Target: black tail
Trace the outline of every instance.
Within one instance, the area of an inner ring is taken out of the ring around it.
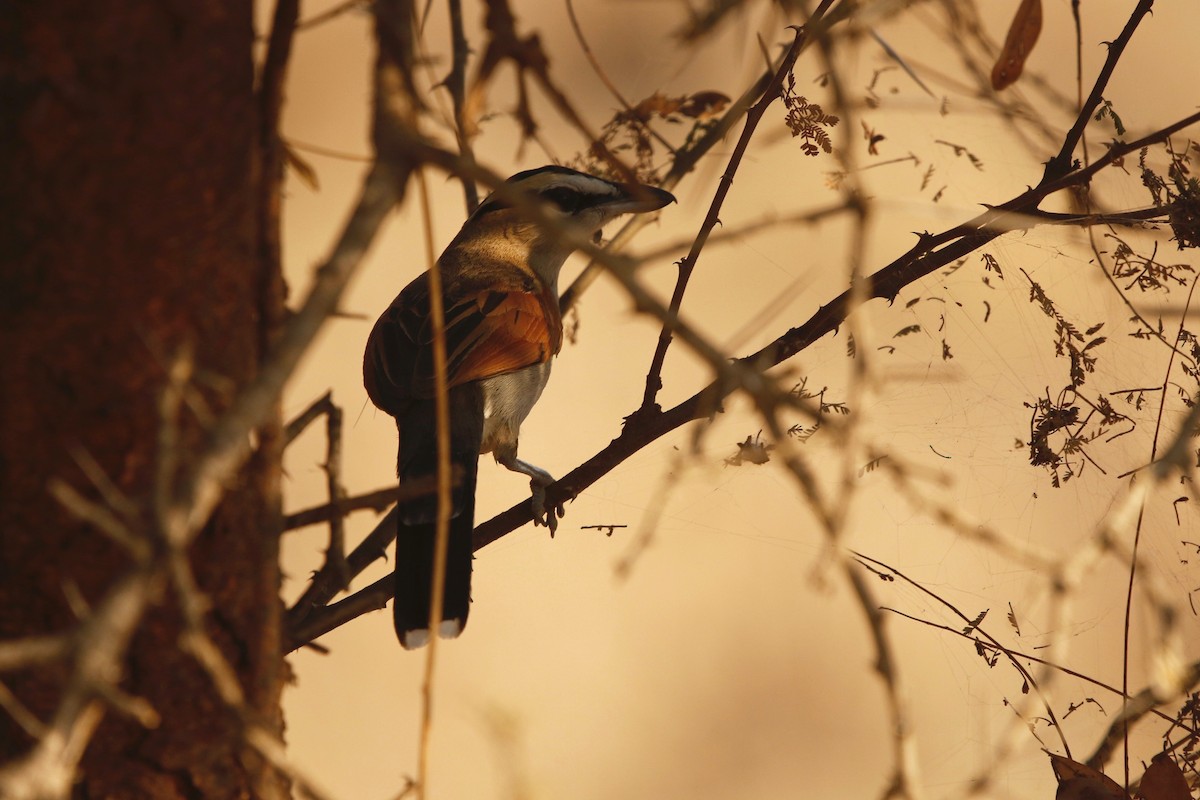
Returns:
[[[462,478],[451,490],[451,513],[441,623],[436,633],[444,637],[456,637],[465,626],[469,610],[476,477],[483,424],[482,394],[477,384],[466,384],[450,390],[450,461]],[[395,629],[402,645],[410,650],[428,642],[438,501],[436,493],[405,502],[399,507],[395,567],[395,592],[394,611]],[[435,414],[432,401],[420,401],[410,405],[397,421],[400,435],[398,470],[401,482],[436,473],[437,454]]]
[[[402,512],[398,517],[398,529],[394,575],[395,581],[394,621],[398,639],[407,650],[423,646],[429,638],[429,618],[432,593],[436,523],[426,522],[406,523]],[[449,535],[442,609],[442,621],[438,634],[453,639],[465,627],[469,611],[472,562],[472,543],[475,477],[477,457],[468,465],[459,465],[468,473],[453,494],[462,496],[462,503],[454,508],[455,515],[449,520]]]

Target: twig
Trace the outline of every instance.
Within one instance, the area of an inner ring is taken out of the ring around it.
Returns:
[[[0,683],[0,707],[23,732],[31,739],[38,740],[46,735],[47,729],[43,722],[2,683]],[[4,785],[0,781],[0,786]]]
[[[436,483],[433,478],[421,481],[406,481],[402,492],[401,487],[393,486],[342,499],[338,504],[328,503],[297,511],[284,517],[283,530],[287,531],[328,521],[334,516],[342,516],[354,511],[368,509],[381,512],[396,502],[398,495],[402,495],[405,500],[431,493],[436,490]]]
[[[850,210],[845,203],[839,202],[813,210],[783,215],[767,213],[755,220],[736,227],[723,227],[709,235],[707,247],[739,242],[771,228],[793,225],[816,225],[828,219],[839,216]],[[638,257],[643,264],[648,264],[670,256],[689,246],[695,237],[689,236],[685,239],[676,239],[649,250],[639,252]]]
[[[341,481],[342,463],[342,410],[332,402],[331,396],[327,395],[328,399],[327,418],[327,456],[324,468],[326,473],[329,502],[336,510],[329,518],[330,534],[326,560],[330,564],[343,588],[349,585],[351,577],[346,560],[344,514],[342,507],[346,493]]]
[[[569,98],[550,76],[549,67],[550,62],[536,34],[523,38],[516,31],[516,20],[507,0],[486,0],[487,11],[485,21],[489,37],[465,100],[466,115],[473,119],[482,113],[487,85],[499,66],[506,61],[511,61],[516,71],[518,103],[515,112],[525,138],[536,138],[537,126],[530,107],[527,74],[532,74],[534,80],[562,117],[591,143],[593,152],[608,163],[616,172],[632,183],[634,176],[632,170],[612,154],[590,128]]]
[[[334,796],[318,786],[314,778],[295,764],[287,755],[286,748],[276,735],[256,724],[248,725],[243,734],[245,741],[276,769],[285,774],[302,789],[303,793],[313,800],[331,800]]]
[[[110,507],[87,499],[70,485],[61,479],[53,478],[48,485],[49,493],[57,502],[79,519],[86,521],[112,541],[123,548],[136,560],[145,560],[150,554],[150,546],[144,537],[132,531],[126,521],[118,516]]]
[[[69,653],[71,644],[69,635],[58,635],[34,636],[0,642],[0,672],[4,672],[41,665],[61,659]]]
[[[259,275],[258,304],[262,320],[259,330],[260,353],[266,353],[283,322],[286,292],[282,275],[282,247],[280,237],[282,217],[282,191],[287,153],[280,132],[286,79],[299,13],[299,0],[276,0],[275,8],[265,56],[259,74],[257,96],[259,112],[258,125],[258,147],[261,164],[258,176],[257,194]],[[264,446],[275,447],[278,431],[273,427],[261,433]]]
[[[854,424],[844,426],[840,432],[840,480],[836,498],[831,504],[825,536],[862,612],[876,652],[875,668],[886,698],[892,755],[892,778],[883,796],[913,798],[922,796],[917,745],[903,687],[903,675],[893,654],[883,615],[864,576],[840,546],[857,484],[856,458],[863,448],[859,440],[874,383],[871,368],[868,322],[862,315],[847,314],[847,338],[855,342],[856,352],[851,365],[848,404],[857,411]],[[815,37],[835,106],[844,123],[839,127],[841,142],[836,152],[845,174],[841,187],[843,202],[854,214],[847,245],[848,265],[846,280],[850,288],[848,309],[858,309],[868,297],[862,276],[870,228],[868,224],[872,207],[860,185],[861,171],[858,167],[854,139],[859,129],[830,39],[822,29]],[[853,9],[847,4],[837,6],[838,14]]]
[[[344,519],[349,509],[346,504],[346,492],[341,482],[342,442],[342,409],[332,402],[332,392],[328,391],[286,426],[284,435],[285,447],[319,416],[324,415],[326,419],[326,461],[324,465],[329,501],[327,506],[319,507],[316,516],[319,521],[328,521],[330,528],[329,546],[320,572],[329,572],[339,592],[348,586],[352,576],[346,560]],[[285,518],[283,531],[305,524],[310,524],[311,510],[306,518],[302,515],[300,524],[288,521],[293,518]],[[386,503],[375,502],[361,507],[386,507]],[[388,500],[395,501],[394,493]]]
[[[475,159],[468,132],[469,125],[464,117],[466,66],[469,55],[469,43],[465,34],[461,0],[448,0],[451,34],[452,59],[450,71],[445,78],[444,83],[452,98],[456,139],[461,156],[469,163],[473,163]],[[479,200],[477,187],[471,178],[463,176],[462,181],[467,214],[470,215],[478,205]]]
[[[942,597],[894,567],[857,551],[852,551],[855,557],[863,561],[868,562],[888,571],[919,591],[940,603],[981,635],[998,651],[1003,653],[1008,661],[1028,685],[1037,693],[1046,714],[1059,737],[1066,755],[1071,758],[1071,751],[1060,723],[1047,696],[1043,694],[1037,680],[1019,661],[1014,654],[981,626],[977,624],[958,608]]]
[[[1133,538],[1131,558],[1128,565],[1128,577],[1124,611],[1122,651],[1122,698],[1128,697],[1129,685],[1129,649],[1131,633],[1133,596],[1138,564],[1137,556],[1140,548],[1145,511],[1143,506],[1138,512]],[[1163,417],[1168,397],[1168,390],[1177,352],[1173,346],[1164,372],[1162,386],[1151,444],[1150,461],[1155,462],[1158,456],[1159,438],[1162,433]],[[1180,319],[1175,341],[1181,341],[1193,296],[1199,279],[1192,280]],[[1123,754],[1125,784],[1129,785],[1129,752],[1128,723],[1122,726]],[[1123,699],[1122,717],[1129,712],[1129,703]],[[1187,428],[1181,432],[1187,436]]]
[[[573,31],[579,44],[594,72],[608,90],[627,112],[634,111],[633,107],[608,76],[590,46],[579,23],[575,10],[573,0],[566,0],[565,4]],[[675,149],[664,137],[651,127],[647,121],[645,128],[668,152],[674,153]]]
[[[322,622],[318,620],[310,622],[310,615],[319,614],[322,618],[333,613],[327,604],[340,591],[338,577],[330,570],[322,569],[317,573],[304,593],[288,611],[286,617],[285,648],[288,652],[312,640],[301,631],[318,630],[322,634],[333,628],[322,629]],[[397,512],[394,506],[389,513],[380,519],[373,531],[347,556],[347,563],[352,577],[359,574],[375,561],[386,557],[387,547],[397,536]],[[385,580],[385,599],[391,599],[393,578],[389,575]],[[366,589],[358,591],[352,597],[362,594]]]
[[[331,391],[327,391],[302,412],[286,424],[284,431],[284,443],[285,447],[291,444],[309,425],[326,412],[331,400]]]
[[[370,5],[371,0],[342,0],[344,1],[310,18],[301,21],[296,24],[296,30],[306,30],[326,23],[348,12]]]
[[[425,653],[425,668],[421,691],[421,711],[416,788],[417,800],[423,800],[428,792],[429,758],[432,743],[433,695],[436,671],[436,659],[440,638],[437,634],[442,618],[452,508],[451,501],[450,413],[449,408],[447,366],[448,357],[445,335],[445,309],[443,304],[441,273],[434,252],[431,212],[426,182],[422,171],[417,172],[424,223],[424,239],[426,249],[432,343],[437,460],[436,465],[437,493],[436,529],[428,622],[429,637]]]
[[[891,785],[886,790],[886,796],[920,797],[922,793],[914,778],[919,774],[913,724],[905,699],[905,693],[892,647],[885,630],[885,619],[863,575],[849,559],[841,558],[844,573],[855,594],[859,606],[867,616],[867,627],[871,633],[876,655],[874,667],[881,679],[892,725],[891,733],[895,741],[896,754]]]
[[[331,312],[336,308],[346,284],[357,269],[386,215],[398,200],[407,168],[399,176],[391,167],[376,162],[366,177],[356,207],[331,255],[319,270],[308,297],[283,330],[257,378],[240,392],[233,404],[210,433],[208,446],[190,468],[175,497],[174,504],[183,516],[182,530],[188,538],[205,524],[223,493],[223,485],[250,453],[249,432],[264,420],[276,402],[284,384]]]
[[[26,755],[9,762],[0,769],[0,795],[13,800],[66,796],[75,779],[75,772],[84,750],[103,714],[103,705],[96,700],[97,687],[117,681],[123,672],[127,647],[149,602],[159,594],[162,580],[151,567],[136,567],[113,583],[90,616],[82,621],[73,639],[70,669],[56,710],[43,735]]]
[[[865,280],[870,297],[893,300],[904,286],[953,262],[1010,229],[1052,191],[1044,186],[1030,189],[968,221],[936,235],[923,234],[913,248]],[[721,373],[722,377],[667,411],[640,417],[624,427],[619,437],[548,488],[547,502],[565,502],[588,487],[647,444],[696,419],[704,418],[711,407],[742,384],[727,377],[736,373]],[[786,332],[761,349],[729,364],[720,356],[709,362],[722,368],[753,370],[757,374],[792,357],[837,328],[844,321],[850,294],[849,289],[817,310],[806,322]],[[1095,172],[1123,156],[1162,139],[1200,120],[1200,111],[1127,145],[1117,145],[1090,166],[1055,181],[1055,191],[1089,180]],[[476,551],[532,520],[530,505],[524,500],[476,527],[473,547]],[[573,243],[605,267],[619,266],[626,271],[629,265],[610,252],[597,250],[589,241]],[[325,617],[326,609],[317,608],[305,620],[305,630],[332,631]],[[441,151],[436,157],[438,165],[453,171],[464,167],[452,153]],[[355,613],[346,613],[357,606],[341,605],[338,625],[370,609],[366,603]],[[303,645],[308,639],[300,635],[298,627],[293,629],[292,647]],[[487,181],[497,181],[498,177],[477,167],[471,167]],[[634,281],[629,272],[614,271],[623,283]],[[553,229],[553,222],[539,222]],[[1025,218],[1035,222],[1036,214]]]
[[[1094,677],[1062,665],[1054,663],[1030,653],[1006,647],[999,647],[996,649],[1015,659],[1022,659],[1051,668],[1065,675],[1110,692],[1119,697],[1123,695],[1120,688],[1104,682]],[[881,609],[913,622],[978,643],[968,631],[922,618],[884,605]],[[1155,709],[1149,711],[1167,722],[1175,722],[1175,717]],[[1200,670],[1200,662],[1195,662],[1187,668]]]
[[[1119,714],[1112,719],[1105,734],[1093,752],[1085,761],[1088,766],[1098,769],[1106,764],[1117,746],[1127,739],[1129,727],[1148,713],[1154,712],[1157,707],[1166,701],[1151,687],[1147,687],[1131,697],[1126,694],[1126,699]],[[1191,691],[1200,681],[1200,662],[1193,662],[1186,667],[1181,683],[1185,691]]]
[[[676,284],[667,311],[667,320],[661,329],[658,342],[646,378],[642,405],[637,413],[646,413],[657,407],[656,398],[661,385],[661,374],[666,354],[675,333],[670,320],[677,318],[690,277],[709,234],[719,221],[719,216],[738,168],[765,111],[781,94],[783,83],[809,39],[806,28],[797,29],[790,47],[757,102],[748,110],[742,133],[735,146],[715,193],[708,212],[687,256],[680,262]],[[823,16],[835,0],[822,0],[809,22],[810,26],[820,27]]]
[[[390,573],[342,600],[328,605],[305,606],[311,612],[298,618],[294,625],[289,618],[288,635],[285,640],[285,652],[292,652],[314,641],[321,636],[366,613],[384,609],[394,595],[394,578]],[[395,535],[395,519],[392,515],[390,525],[393,539]],[[382,550],[378,557],[385,556]]]
[[[1074,123],[1064,138],[1059,152],[1047,162],[1042,183],[1051,182],[1066,175],[1072,171],[1072,155],[1084,132],[1102,98],[1103,92],[1124,51],[1144,16],[1151,10],[1155,0],[1139,0],[1138,4],[1131,13],[1123,30],[1108,46],[1108,53],[1087,99],[1082,105]]]

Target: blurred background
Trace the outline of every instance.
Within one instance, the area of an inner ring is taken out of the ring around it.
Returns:
[[[776,463],[731,465],[738,444],[764,427],[736,394],[710,423],[693,424],[639,452],[571,503],[556,538],[530,525],[477,552],[470,626],[439,650],[429,796],[443,798],[872,797],[890,780],[892,736],[869,627],[793,477]],[[940,523],[867,463],[866,452],[893,459],[924,493],[952,504],[965,518],[1064,556],[1078,550],[1130,487],[1116,477],[1148,462],[1159,396],[1141,409],[1119,406],[1140,423],[1135,434],[1092,444],[1079,474],[1055,489],[1047,472],[1029,465],[1030,404],[1066,386],[1068,362],[1054,352],[1054,322],[1028,299],[1033,279],[1081,329],[1110,320],[1093,386],[1097,394],[1162,384],[1171,351],[1128,336],[1127,313],[1096,261],[1084,228],[1041,228],[1007,235],[986,248],[1003,272],[986,271],[978,253],[907,288],[893,306],[874,300],[854,315],[855,350],[870,380],[853,384],[846,331],[827,337],[780,368],[791,380],[851,408],[860,448],[818,430],[800,451],[830,493],[842,491],[848,519],[840,544],[884,562],[946,600],[1015,650],[1033,654],[1062,634],[1068,668],[1119,687],[1127,568],[1106,558],[1087,574],[1062,628],[1050,613],[1047,578]],[[1046,0],[1044,28],[1021,81],[1004,93],[1028,110],[1005,119],[947,38],[947,4],[918,4],[879,19],[874,33],[839,42],[838,72],[856,107],[853,119],[830,132],[840,156],[808,157],[786,131],[782,104],[770,107],[736,176],[715,240],[703,252],[684,303],[684,318],[733,357],[752,352],[803,321],[847,286],[848,257],[862,236],[864,272],[874,272],[912,247],[915,232],[946,229],[1034,185],[1075,115],[1075,31],[1068,0]],[[1024,679],[1003,661],[989,667],[947,607],[908,583],[870,580],[880,604],[952,631],[893,614],[886,621],[918,750],[921,788],[931,797],[956,797],[1010,745],[1016,753],[991,773],[990,795],[1050,798],[1055,781],[1041,748],[1063,753],[1058,734],[1034,717],[1013,728]],[[400,650],[385,610],[360,617],[291,657],[295,680],[285,699],[290,756],[334,796],[394,798],[415,771],[424,656]],[[357,9],[297,34],[282,134],[316,174],[316,187],[290,173],[285,199],[284,258],[292,298],[301,298],[343,224],[368,163],[373,39],[369,14]],[[710,91],[741,95],[802,20],[773,3],[747,3],[704,38],[683,42],[689,4],[640,0],[577,0],[578,24],[607,76],[629,101]],[[522,429],[521,457],[561,476],[607,444],[639,402],[660,325],[638,314],[613,281],[603,277],[585,296],[547,390]],[[370,326],[400,288],[425,268],[421,210],[411,198],[392,218],[284,399],[288,418],[330,389],[346,413],[344,482],[353,495],[394,480],[395,423],[369,404],[361,384],[361,354]],[[1165,2],[1143,22],[1105,93],[1134,138],[1195,111],[1200,6]],[[539,142],[523,141],[512,117],[516,82],[507,66],[495,78],[475,148],[481,163],[502,174],[573,158],[589,144],[534,91]],[[562,0],[512,0],[521,32],[539,32],[554,75],[596,130],[621,107],[589,65]],[[665,301],[741,127],[674,191],[680,201],[637,237],[631,252],[666,252],[643,267],[646,280]],[[1200,584],[1195,513],[1170,502],[1187,491],[1177,485],[1150,495],[1141,550],[1165,593],[1183,605]],[[1077,760],[1090,753],[1121,704],[1118,695],[1080,680],[1059,679],[1048,694]],[[315,425],[286,453],[286,509],[292,511],[325,502],[325,442]],[[1081,55],[1085,93],[1135,3],[1097,0],[1082,5]],[[295,600],[323,556],[328,532],[315,526],[284,535],[285,601]],[[712,371],[677,342],[668,354],[660,402],[668,408],[708,384]],[[838,173],[849,166],[872,205],[865,232],[845,214],[810,226],[786,218],[841,201]],[[481,521],[527,497],[527,482],[483,458],[476,517]],[[466,217],[460,184],[430,170],[431,222],[439,251]],[[1155,627],[1135,603],[1130,635],[1130,685],[1135,692],[1152,677]],[[1098,182],[1093,194],[1112,209],[1142,208],[1151,201],[1130,158],[1124,174]],[[430,87],[449,69],[446,5],[432,3],[424,32]],[[832,112],[822,56],[811,48],[795,67],[796,89]],[[978,5],[985,36],[1001,42],[1018,3],[992,0]],[[1147,317],[1178,326],[1183,293],[1136,298]],[[1135,759],[1149,760],[1166,723],[1143,723]],[[361,511],[347,520],[351,545],[374,527],[376,515]],[[1200,658],[1196,616],[1186,613],[1182,655]],[[481,48],[483,8],[465,3],[468,38]],[[1172,436],[1185,410],[1174,395],[1164,410],[1164,437]],[[1088,129],[1093,156],[1116,132],[1103,120]],[[1195,258],[1165,242],[1159,257],[1172,262]],[[315,1],[303,4],[304,19],[341,4]],[[880,39],[915,71],[928,93],[889,56]],[[390,561],[359,577],[355,589],[390,571]],[[863,126],[884,137],[870,154]],[[578,257],[564,269],[564,286],[584,264]],[[730,235],[762,221],[776,222],[748,236]],[[687,129],[657,126],[678,145]],[[1095,231],[1102,251],[1116,245]]]

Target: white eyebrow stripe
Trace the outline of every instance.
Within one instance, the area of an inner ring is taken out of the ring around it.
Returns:
[[[618,196],[621,192],[620,188],[606,181],[587,175],[569,175],[548,173],[537,176],[528,182],[528,188],[532,191],[542,192],[555,187],[564,187],[590,196]]]

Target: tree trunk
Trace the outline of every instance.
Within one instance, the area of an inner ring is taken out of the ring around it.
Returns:
[[[94,603],[130,564],[129,557],[94,528],[71,517],[47,492],[48,481],[58,477],[97,502],[102,499],[79,465],[79,452],[92,456],[125,496],[144,505],[151,495],[159,455],[157,398],[172,359],[185,347],[195,352],[194,401],[182,413],[180,459],[185,463],[202,441],[206,414],[216,415],[255,373],[281,306],[278,267],[266,254],[264,220],[254,80],[251,0],[77,3],[60,0],[7,0],[0,9],[0,418],[0,639],[66,631]],[[154,730],[109,710],[89,744],[75,793],[84,797],[275,797],[287,795],[286,783],[239,741],[240,722],[218,696],[207,674],[179,648],[180,612],[168,591],[143,622],[131,646],[121,687],[151,703],[162,719]],[[260,435],[260,447],[189,554],[198,582],[212,604],[207,630],[238,673],[251,715],[278,732],[281,679],[277,551],[279,505],[277,423]],[[53,714],[68,664],[2,675],[7,688],[43,721]],[[5,714],[0,715],[0,763],[30,748],[32,738]]]

